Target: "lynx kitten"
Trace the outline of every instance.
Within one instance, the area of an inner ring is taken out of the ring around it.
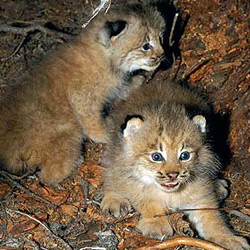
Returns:
[[[151,237],[160,238],[173,235],[173,231],[166,216],[160,217],[153,217],[157,215],[161,215],[170,210],[204,208],[218,208],[217,190],[218,182],[215,175],[216,171],[220,169],[219,163],[214,154],[205,140],[207,126],[205,116],[210,111],[205,102],[196,94],[173,83],[142,86],[133,93],[126,102],[120,102],[115,108],[109,120],[109,124],[111,132],[110,139],[104,159],[104,164],[107,168],[104,181],[104,196],[101,206],[104,211],[109,211],[116,216],[126,213],[132,206],[141,213],[141,218],[137,226],[143,234]],[[198,210],[187,212],[189,218],[201,237],[232,250],[238,250],[249,249],[249,245],[245,239],[234,235],[227,226],[218,210],[212,210],[206,211]]]
[[[115,99],[125,97],[131,89],[138,87],[141,83],[131,81],[131,74],[138,70],[153,71],[158,67],[163,57],[163,51],[161,43],[162,35],[165,28],[164,20],[153,7],[138,5],[120,5],[110,9],[106,15],[101,14],[86,27],[76,40],[64,46],[27,71],[20,79],[16,79],[17,83],[8,89],[5,97],[0,106],[0,159],[5,168],[15,173],[21,170],[24,166],[30,168],[37,166],[41,167],[40,175],[43,181],[49,183],[56,183],[61,181],[71,173],[73,166],[80,156],[82,138],[88,137],[97,142],[106,142],[106,131],[103,119],[105,108],[110,106]]]

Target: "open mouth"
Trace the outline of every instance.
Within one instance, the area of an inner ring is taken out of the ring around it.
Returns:
[[[148,64],[148,66],[153,67],[158,67],[160,65],[160,61],[158,60],[156,61],[150,61]]]
[[[141,68],[147,71],[151,71],[156,69],[160,64],[161,63],[152,63],[154,64],[150,63],[149,64],[144,66],[145,67]]]
[[[162,183],[161,186],[162,186],[169,189],[172,189],[178,186],[180,184],[176,181],[168,181],[170,182]]]

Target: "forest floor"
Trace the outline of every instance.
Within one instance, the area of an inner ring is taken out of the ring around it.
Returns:
[[[230,184],[230,194],[222,206],[232,208],[231,212],[227,211],[229,223],[238,234],[246,237],[250,236],[250,228],[249,217],[245,219],[244,214],[250,216],[249,177],[250,143],[249,122],[249,109],[250,101],[249,88],[250,78],[249,21],[250,5],[248,0],[209,0],[205,1],[193,0],[176,0],[175,8],[162,5],[160,11],[167,16],[168,27],[172,27],[174,12],[180,13],[172,40],[175,42],[171,50],[166,48],[171,60],[175,56],[174,67],[160,69],[154,76],[152,81],[163,81],[176,74],[176,78],[184,81],[188,80],[188,84],[205,92],[209,97],[218,116],[217,150],[223,161],[223,175]],[[122,218],[116,219],[110,215],[101,213],[99,205],[102,198],[102,179],[101,175],[104,170],[100,163],[100,158],[105,145],[98,145],[90,141],[86,143],[84,152],[85,160],[84,164],[78,167],[72,176],[56,187],[52,187],[41,184],[36,175],[27,175],[22,178],[8,174],[0,169],[0,249],[111,249],[135,249],[141,246],[149,246],[160,241],[142,236],[135,226],[139,217],[137,213],[131,213]],[[34,1],[22,0],[1,0],[0,15],[0,98],[3,93],[5,81],[14,75],[28,68],[34,60],[38,60],[48,51],[74,38],[82,29],[81,25],[88,20],[94,8],[98,6],[99,0],[53,0]],[[176,235],[194,235],[188,223],[184,221],[181,214],[175,214]],[[188,247],[182,246],[177,249],[201,249],[196,247]],[[6,24],[17,29],[4,29]],[[236,215],[235,210],[240,211],[240,217]]]

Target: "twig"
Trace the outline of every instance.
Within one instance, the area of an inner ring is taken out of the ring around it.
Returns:
[[[179,15],[177,12],[174,17],[173,22],[170,33],[169,40],[169,46],[172,47],[174,43],[173,36],[173,34],[175,29],[176,23]]]
[[[0,180],[1,179],[9,184],[14,187],[16,187],[20,189],[26,193],[30,196],[43,202],[47,204],[48,204],[54,208],[58,207],[57,206],[51,202],[41,197],[25,187],[16,181],[12,179],[6,171],[2,170],[0,170]],[[2,175],[3,178],[1,178]]]
[[[187,237],[181,236],[180,237],[176,237],[169,240],[164,241],[153,245],[149,246],[140,247],[133,250],[149,250],[166,249],[175,247],[180,246],[193,246],[202,248],[206,250],[226,250],[226,249],[215,244],[204,240]]]
[[[88,181],[86,179],[82,179],[82,183],[81,187],[84,194],[84,204],[82,210],[82,211],[86,209],[88,204],[89,196],[89,185],[90,185]]]
[[[80,211],[79,211],[73,220],[73,221],[70,222],[63,231],[63,232],[62,236],[60,233],[61,236],[66,237],[70,234],[75,231],[79,231],[79,227],[78,225],[80,221],[80,223],[85,222],[85,213],[84,213]],[[81,231],[80,234],[81,234],[85,233]]]
[[[26,37],[27,36],[23,37],[20,43],[13,52],[9,55],[5,57],[0,58],[0,61],[5,61],[11,58],[16,55],[22,46],[26,38]]]
[[[85,28],[99,13],[102,9],[107,9],[105,10],[105,14],[107,13],[111,5],[111,0],[101,0],[101,1],[97,8],[95,9],[94,10],[91,17],[90,18],[87,22],[82,25],[83,28]]]
[[[199,211],[212,211],[217,210],[228,211],[235,210],[231,208],[193,208],[195,209],[189,208],[191,209],[178,209],[174,211],[169,211],[164,214],[154,215],[155,219],[157,217],[161,217],[169,215],[174,213],[181,212]]]
[[[178,57],[177,60],[174,53],[173,51],[172,54],[173,63],[171,67],[170,79],[173,80],[175,79],[178,73],[181,63],[181,57],[178,61]],[[178,63],[176,66],[176,60]]]
[[[210,61],[210,60],[213,55],[214,54],[203,57],[196,62],[188,68],[186,70],[183,74],[182,77],[182,81],[187,79],[192,73],[205,64],[209,61]]]
[[[13,213],[17,213],[18,214],[23,215],[35,221],[39,224],[43,226],[46,230],[50,231],[50,230],[47,226],[37,219],[28,214],[25,213],[18,210],[13,210],[6,208],[7,215],[8,213],[11,217],[13,214]]]
[[[243,219],[249,223],[250,223],[250,216],[247,215],[237,210],[230,210],[229,213],[229,215],[234,215],[238,217]]]
[[[172,76],[171,80],[172,79],[175,79],[173,77],[175,68],[175,64],[176,60],[174,52],[173,51],[172,56],[173,62],[170,76]]]
[[[0,32],[7,32],[22,35],[26,35],[31,32],[38,31],[40,31],[44,33],[48,33],[48,29],[40,25],[33,25],[26,27],[18,27],[10,26],[6,24],[2,24],[4,25],[0,25]]]
[[[50,235],[62,244],[64,248],[62,249],[68,250],[72,250],[72,248],[68,243],[58,236],[53,233],[48,227],[45,223],[43,223],[37,219],[30,215],[25,213],[18,210],[14,210],[8,209],[6,207],[6,211],[11,217],[13,214],[14,213],[19,214],[25,216],[38,223],[39,224],[48,231]]]
[[[36,174],[38,170],[38,168],[34,169],[29,169],[22,175],[18,176],[14,174],[12,174],[8,172],[3,171],[5,172],[4,173],[8,175],[11,179],[16,180],[20,180],[32,175]],[[24,168],[29,168],[25,166],[27,165],[24,165]],[[1,175],[1,171],[0,173]]]
[[[175,14],[171,28],[170,34],[169,37],[169,47],[172,47],[175,41],[173,40],[174,34],[174,32],[176,25],[178,19],[179,13],[175,13]],[[177,69],[176,73],[174,74],[176,58],[175,59],[175,54],[176,53],[172,52],[172,56],[173,62],[171,71],[170,76],[171,79],[174,80],[176,76],[180,66],[180,62],[177,66],[178,66]]]

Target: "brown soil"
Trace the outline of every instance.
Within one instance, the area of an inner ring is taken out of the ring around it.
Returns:
[[[212,102],[217,115],[214,122],[217,131],[214,145],[224,164],[224,176],[230,183],[230,194],[224,205],[237,209],[250,216],[249,178],[249,162],[250,158],[249,109],[250,97],[249,92],[250,72],[249,31],[249,21],[250,5],[248,1],[240,0],[203,1],[195,0],[176,0],[175,7],[180,14],[173,38],[175,42],[173,47],[174,57],[181,55],[180,69],[177,73],[177,79],[182,79],[207,94]],[[99,203],[102,197],[101,187],[103,167],[99,165],[100,157],[104,145],[98,145],[88,142],[85,148],[86,162],[77,169],[74,174],[60,185],[52,188],[41,184],[35,175],[18,178],[11,176],[0,170],[0,249],[92,249],[97,246],[107,249],[130,249],[159,242],[142,236],[135,228],[138,218],[138,214],[132,213],[121,219],[115,219],[107,214],[102,214],[99,208]],[[0,13],[0,30],[2,24],[23,27],[38,25],[47,29],[46,33],[36,30],[27,34],[18,34],[10,32],[0,32],[0,82],[2,86],[0,94],[4,94],[4,86],[5,80],[28,67],[32,61],[40,59],[48,50],[72,39],[81,29],[81,25],[87,21],[94,7],[98,5],[99,1],[75,1],[71,0],[55,1],[1,0]],[[240,235],[249,236],[250,226],[246,220],[233,215],[229,215],[229,222]],[[174,218],[177,231],[180,235],[192,235],[189,227],[180,217]],[[161,70],[154,75],[153,81],[161,81],[167,79],[176,72],[177,65],[174,70],[170,69]],[[173,9],[161,5],[161,11],[166,15],[170,28],[172,24]],[[172,61],[172,49],[166,48]],[[180,249],[199,249],[190,247],[183,247]],[[180,61],[176,59],[175,66]],[[186,226],[189,230],[183,230]]]

